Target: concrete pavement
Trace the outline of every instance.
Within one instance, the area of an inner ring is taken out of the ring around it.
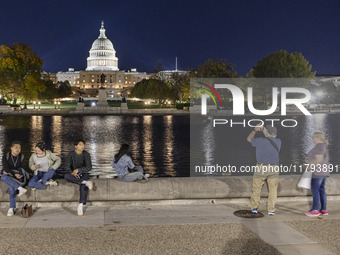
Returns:
[[[50,244],[43,243],[34,254],[43,254],[46,249],[52,254],[89,254],[95,250],[97,254],[170,254],[296,254],[339,254],[340,234],[340,201],[330,200],[328,204],[329,216],[310,218],[302,213],[310,209],[310,202],[280,202],[277,206],[277,215],[267,217],[264,205],[259,210],[265,213],[265,217],[254,219],[245,219],[234,216],[234,211],[241,209],[249,209],[249,205],[245,203],[237,203],[194,205],[133,205],[102,207],[89,205],[82,217],[76,216],[76,204],[72,207],[53,207],[38,208],[29,219],[23,219],[18,211],[13,217],[6,217],[6,209],[1,209],[0,218],[0,239],[18,236],[27,235],[27,242],[40,242],[37,233]],[[24,249],[19,243],[11,242],[16,249],[6,244],[0,246],[0,254],[16,254],[17,249]],[[70,247],[60,253],[51,251],[51,247],[55,247],[55,239],[60,247]],[[82,238],[87,238],[85,242],[81,242]],[[324,233],[319,235],[315,233]]]

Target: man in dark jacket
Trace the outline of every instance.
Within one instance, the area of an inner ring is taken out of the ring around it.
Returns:
[[[2,162],[3,168],[1,178],[2,181],[6,183],[9,187],[8,192],[9,190],[10,202],[10,207],[8,211],[7,216],[13,216],[16,205],[16,197],[18,192],[19,197],[28,191],[22,186],[26,186],[30,176],[29,175],[30,170],[27,166],[24,156],[21,152],[21,141],[14,141],[11,145],[10,152],[5,153],[2,158]]]
[[[65,169],[67,172],[63,178],[68,181],[80,185],[80,197],[79,204],[77,210],[78,216],[83,216],[83,207],[86,203],[88,194],[88,191],[93,189],[93,182],[89,180],[89,172],[92,168],[91,158],[89,153],[84,150],[85,146],[85,142],[81,140],[76,140],[78,141],[74,142],[75,150],[69,153],[65,161]]]

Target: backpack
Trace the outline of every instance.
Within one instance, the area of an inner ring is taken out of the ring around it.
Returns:
[[[10,152],[7,152],[6,155],[6,160],[8,161],[9,160]],[[22,163],[24,159],[24,155],[20,153],[21,155],[21,163]]]

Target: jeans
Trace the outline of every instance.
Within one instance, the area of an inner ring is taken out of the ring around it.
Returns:
[[[325,186],[326,178],[328,177],[312,177],[311,186],[311,190],[313,197],[313,205],[312,210],[319,210],[320,202],[321,204],[321,210],[326,210],[327,198],[325,190]]]
[[[1,175],[1,180],[6,183],[9,187],[10,204],[10,208],[16,208],[16,192],[20,185],[9,176],[4,174]]]
[[[46,189],[46,183],[52,178],[55,173],[55,170],[51,169],[50,169],[46,172],[44,172],[38,171],[38,174],[32,177],[27,185],[32,188],[42,189]],[[41,180],[41,182],[38,181]]]
[[[69,182],[74,183],[80,186],[79,188],[80,194],[80,198],[79,203],[87,204],[86,203],[89,190],[89,188],[84,184],[81,183],[84,181],[85,181],[89,180],[89,176],[88,174],[84,174],[79,178],[77,178],[71,174],[70,175],[69,173],[64,175],[64,179]]]
[[[134,168],[135,172],[130,173],[123,176],[119,176],[119,180],[125,182],[132,182],[136,180],[142,180],[144,177],[144,172],[142,167],[141,166],[137,166]]]

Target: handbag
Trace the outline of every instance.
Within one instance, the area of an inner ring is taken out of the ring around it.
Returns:
[[[29,218],[32,214],[33,210],[32,209],[32,205],[25,204],[22,208],[22,211],[21,212],[23,217],[25,218]]]
[[[305,171],[302,175],[297,185],[298,188],[307,189],[311,189],[311,185],[312,173],[311,171]]]

